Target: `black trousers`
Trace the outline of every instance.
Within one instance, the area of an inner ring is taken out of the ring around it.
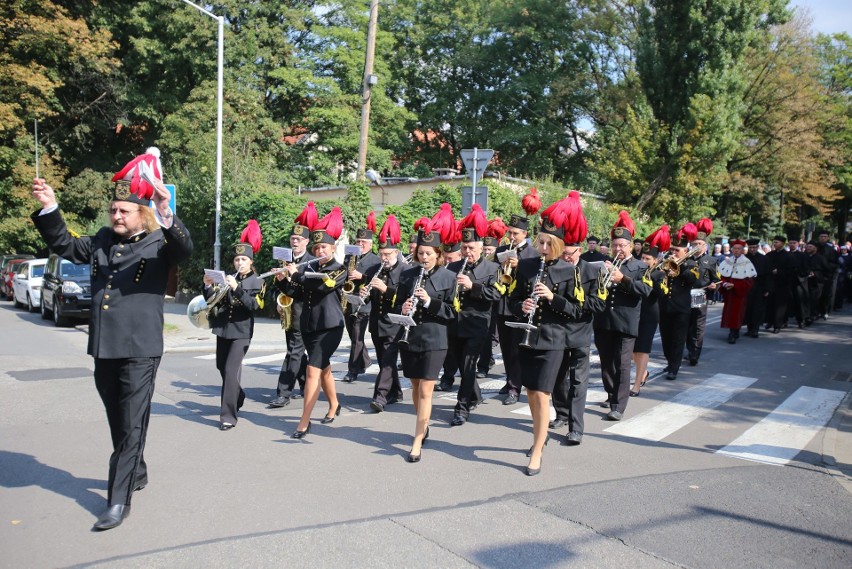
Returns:
[[[366,334],[369,324],[369,314],[356,313],[354,314],[345,314],[344,320],[348,336],[351,342],[348,370],[349,374],[355,374],[362,373],[371,365],[371,360],[368,349],[365,343]]]
[[[809,302],[809,313],[811,319],[815,319],[825,312],[820,311],[823,309],[821,303],[824,287],[824,283],[814,282],[809,284],[808,294]]]
[[[387,404],[388,399],[402,400],[403,394],[400,384],[397,363],[399,352],[399,345],[395,337],[386,337],[371,335],[373,340],[377,359],[379,361],[380,369],[376,376],[373,396],[373,400],[383,405]]]
[[[765,312],[767,297],[765,291],[759,290],[755,292],[753,288],[749,293],[746,304],[745,323],[749,332],[758,332],[761,324],[765,319]]]
[[[216,365],[222,379],[220,421],[236,425],[238,409],[242,407],[245,398],[245,393],[241,387],[241,376],[243,360],[251,342],[251,338],[239,339],[225,339],[217,336]]]
[[[682,361],[684,348],[686,341],[690,318],[690,312],[662,312],[659,324],[661,340],[664,355],[667,361],[669,370],[672,374],[677,374]]]
[[[771,328],[779,329],[787,322],[788,306],[791,293],[789,288],[785,286],[780,286],[776,285],[776,288],[769,294],[766,312],[766,319]]]
[[[562,362],[552,394],[552,399],[556,413],[556,418],[568,422],[570,432],[584,434],[584,417],[590,368],[590,346],[577,348],[569,348],[564,351]]]
[[[705,332],[707,315],[707,304],[699,308],[691,308],[689,321],[686,338],[686,348],[690,359],[698,360],[701,354]],[[682,358],[682,354],[678,357]]]
[[[96,387],[106,410],[113,447],[109,462],[108,505],[129,505],[137,482],[147,481],[147,467],[143,457],[156,374],[160,361],[160,357],[104,359],[95,358],[94,375]]]
[[[837,289],[838,274],[835,272],[829,274],[828,278],[822,285],[818,306],[818,315],[827,315],[833,312],[835,305],[835,297]]]
[[[797,279],[793,284],[791,292],[790,303],[788,309],[796,319],[797,323],[801,324],[812,317],[810,310],[809,292],[806,284]]]
[[[601,329],[594,329],[594,340],[600,358],[602,381],[609,396],[610,408],[624,414],[629,398],[632,356],[636,338],[619,332]]]
[[[500,316],[498,319],[498,330],[500,346],[505,369],[507,384],[509,393],[517,396],[521,395],[522,383],[521,372],[518,360],[518,353],[520,338],[515,329],[504,325],[508,321],[514,321],[512,317]]]
[[[477,367],[477,370],[486,374],[490,369],[490,363],[493,358],[493,348],[499,341],[497,330],[497,320],[496,309],[492,313],[492,317],[489,326],[489,336],[486,342],[484,342]]]
[[[467,418],[472,408],[479,404],[482,400],[481,390],[476,378],[476,367],[482,347],[482,343],[488,340],[486,334],[476,337],[456,337],[454,341],[450,343],[449,351],[453,352],[455,360],[459,363],[461,379],[455,409],[455,413]]]
[[[459,370],[460,366],[453,350],[448,348],[442,368],[442,374],[440,378],[440,384],[447,386],[452,386],[454,383],[456,374]],[[448,331],[448,345],[451,346],[457,341],[456,336]]]
[[[292,329],[286,332],[286,338],[287,354],[282,365],[279,375],[277,389],[277,395],[283,397],[291,397],[297,380],[301,389],[304,389],[306,368],[307,364],[307,356],[301,331],[296,329]]]

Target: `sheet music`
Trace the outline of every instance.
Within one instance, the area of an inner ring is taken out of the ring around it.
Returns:
[[[287,262],[292,262],[293,258],[292,249],[284,247],[277,247],[273,246],[273,259],[282,261]]]
[[[345,297],[350,305],[354,308],[360,307],[366,303],[359,295],[355,294],[345,294]]]
[[[204,276],[211,278],[214,284],[225,285],[226,283],[225,277],[226,275],[224,271],[208,269],[204,269]]]
[[[346,245],[344,249],[344,253],[347,257],[353,255],[357,257],[361,254],[361,249],[359,245]]]
[[[411,317],[410,315],[388,314],[388,318],[395,324],[406,326],[418,326]]]
[[[512,258],[517,259],[517,249],[510,249],[505,251],[499,252],[496,254],[498,260],[500,264],[504,263],[507,260]]]

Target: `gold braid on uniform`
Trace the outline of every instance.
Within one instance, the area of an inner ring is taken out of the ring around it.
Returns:
[[[256,301],[260,310],[263,310],[265,305],[266,286],[267,286],[265,278],[262,282],[262,285],[260,291],[256,296]]]
[[[334,288],[336,285],[336,279],[346,271],[342,269],[334,271],[330,272],[324,279],[324,284],[329,288]]]
[[[580,275],[579,267],[575,265],[575,280],[574,295],[578,302],[582,305],[585,301],[585,292],[582,287],[582,283]]]

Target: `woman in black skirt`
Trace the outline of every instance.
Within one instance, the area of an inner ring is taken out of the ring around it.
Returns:
[[[329,402],[329,410],[322,420],[323,424],[332,423],[341,411],[331,370],[331,357],[339,345],[343,334],[344,322],[340,291],[347,277],[345,268],[334,259],[335,243],[342,230],[342,217],[339,208],[335,207],[329,215],[319,221],[319,226],[325,228],[312,230],[310,240],[311,254],[318,259],[299,269],[295,264],[288,264],[277,285],[284,293],[303,303],[300,321],[300,326],[308,359],[306,370],[303,411],[298,427],[291,436],[297,439],[305,437],[310,431],[310,420],[312,411],[318,399],[320,386]]]
[[[510,308],[515,315],[527,322],[532,313],[532,324],[537,327],[528,336],[524,330],[518,337],[530,340],[521,344],[518,356],[533,422],[533,444],[528,453],[530,460],[525,472],[532,477],[540,472],[543,448],[546,443],[550,410],[549,400],[561,365],[565,348],[568,344],[568,320],[579,318],[583,305],[575,298],[575,267],[560,258],[564,245],[564,230],[561,225],[555,225],[547,218],[543,218],[541,229],[534,243],[541,257],[522,260],[518,263],[516,283],[510,297]]]
[[[241,377],[242,363],[253,336],[254,320],[253,312],[258,306],[256,297],[261,289],[261,282],[254,270],[253,261],[253,254],[259,250],[261,241],[260,230],[256,221],[251,220],[241,237],[241,242],[234,246],[234,257],[233,262],[236,274],[226,276],[225,289],[214,288],[212,278],[204,277],[204,298],[209,300],[223,290],[227,291],[221,301],[211,309],[208,315],[212,331],[217,336],[216,353],[216,366],[220,373],[222,380],[220,419],[220,430],[225,431],[232,429],[237,424],[237,412],[242,406],[245,399],[245,393],[241,387]]]
[[[457,277],[444,267],[439,233],[428,230],[419,231],[415,257],[420,266],[408,270],[401,274],[397,298],[403,315],[411,315],[417,325],[408,328],[406,341],[400,341],[400,352],[404,375],[412,381],[412,396],[417,417],[413,445],[408,457],[409,462],[419,462],[421,455],[421,447],[428,435],[428,424],[431,414],[434,385],[439,376],[448,348],[446,326],[454,318],[453,297]]]
[[[669,227],[665,224],[659,229],[651,234],[642,245],[641,259],[648,267],[643,276],[643,282],[651,287],[651,294],[642,300],[638,332],[634,348],[633,356],[636,372],[633,389],[629,392],[631,397],[637,397],[649,376],[647,368],[654,338],[659,322],[659,298],[665,294],[665,275],[663,271],[657,269],[659,254],[668,252],[670,245]]]

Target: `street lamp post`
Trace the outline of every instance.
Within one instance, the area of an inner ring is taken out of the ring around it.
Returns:
[[[218,22],[218,62],[217,85],[217,126],[216,161],[215,221],[214,262],[214,269],[219,271],[221,256],[220,228],[221,210],[222,164],[222,141],[223,119],[223,83],[224,39],[224,16],[217,16],[204,8],[188,0],[181,0],[185,3],[200,11]]]

